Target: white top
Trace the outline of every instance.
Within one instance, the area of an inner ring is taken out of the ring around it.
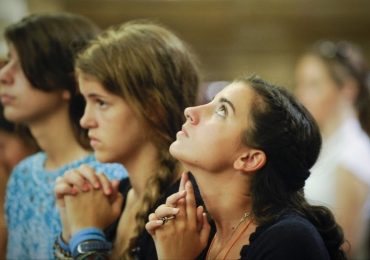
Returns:
[[[366,182],[370,188],[370,139],[362,129],[359,122],[355,117],[352,117],[347,119],[337,131],[328,140],[324,140],[321,153],[317,162],[311,170],[311,176],[307,179],[305,187],[305,194],[310,203],[315,204],[324,205],[334,210],[336,203],[336,187],[335,185],[337,176],[336,171],[339,166],[349,171],[358,177],[361,181]]]

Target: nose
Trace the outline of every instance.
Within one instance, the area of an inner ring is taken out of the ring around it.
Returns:
[[[4,64],[0,69],[0,86],[4,86],[9,85],[13,83],[13,76],[11,74],[10,64],[8,63],[9,64]]]
[[[186,118],[186,120],[190,122],[190,123],[194,125],[198,123],[199,121],[199,114],[197,112],[196,107],[189,107],[184,110],[184,114]]]
[[[88,129],[95,128],[97,125],[97,123],[93,115],[92,116],[92,111],[90,110],[88,106],[86,106],[84,112],[84,113],[80,120],[80,124],[82,128]]]

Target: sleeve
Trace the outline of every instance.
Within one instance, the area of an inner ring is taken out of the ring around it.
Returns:
[[[318,233],[315,228],[307,223],[303,223],[299,221],[292,222],[287,222],[272,226],[257,238],[251,246],[247,254],[241,253],[241,259],[245,260],[249,259],[258,260],[275,260],[279,259],[292,260],[300,259],[301,260],[329,260],[330,258],[321,237]]]

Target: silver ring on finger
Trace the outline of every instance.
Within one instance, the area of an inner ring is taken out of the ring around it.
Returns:
[[[162,220],[162,225],[163,225],[169,221],[170,220],[175,219],[175,215],[171,215],[173,216],[166,216],[159,219]]]

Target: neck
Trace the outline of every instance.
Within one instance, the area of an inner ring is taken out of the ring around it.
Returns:
[[[223,171],[225,172],[213,173],[198,169],[192,169],[190,170],[196,179],[200,189],[202,197],[207,209],[211,215],[215,222],[218,237],[222,240],[228,239],[230,235],[238,224],[245,213],[250,213],[252,208],[250,193],[250,175],[233,170]]]
[[[50,169],[55,169],[60,167],[67,163],[71,162],[86,156],[89,152],[82,148],[76,139],[73,132],[71,123],[68,114],[68,108],[64,107],[64,109],[60,109],[53,112],[53,115],[36,122],[32,122],[28,125],[32,134],[36,140],[41,149],[46,153],[47,157],[45,168]]]
[[[136,197],[141,198],[145,193],[148,179],[155,175],[158,168],[158,152],[155,146],[151,142],[147,142],[141,146],[138,150],[132,153],[130,157],[125,159],[122,163],[124,165],[128,172],[133,191]]]

